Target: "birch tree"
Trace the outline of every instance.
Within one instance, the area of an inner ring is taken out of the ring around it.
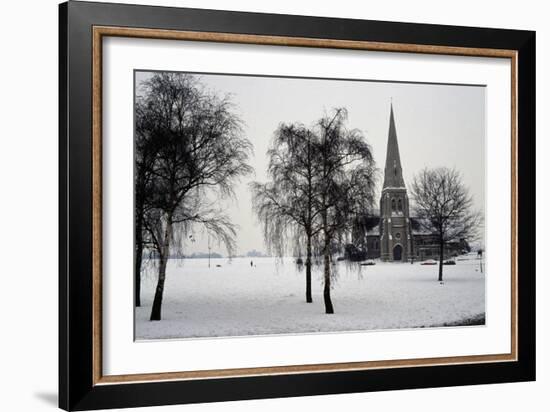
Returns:
[[[243,176],[253,171],[247,162],[253,146],[243,135],[240,119],[233,113],[231,101],[226,97],[220,97],[205,90],[196,76],[176,73],[161,73],[154,75],[143,84],[143,92],[137,103],[146,118],[156,119],[150,132],[156,141],[155,158],[151,171],[151,189],[147,194],[147,213],[143,215],[148,244],[158,254],[158,277],[150,319],[154,321],[160,320],[167,264],[172,252],[182,247],[189,232],[196,224],[204,227],[208,233],[226,246],[229,256],[234,252],[236,227],[218,206],[220,199],[233,196],[233,185]]]
[[[315,130],[319,138],[319,189],[316,207],[321,217],[321,224],[323,239],[322,247],[324,266],[324,284],[323,293],[326,314],[335,313],[331,297],[331,249],[333,242],[342,243],[342,238],[352,230],[358,216],[365,213],[373,204],[376,171],[371,148],[360,131],[356,129],[350,129],[346,128],[347,112],[344,108],[334,109],[332,115],[326,115],[317,122]]]
[[[313,249],[323,256],[324,273],[323,282],[323,294],[326,313],[335,313],[331,298],[331,255],[335,245],[340,245],[353,228],[358,216],[368,212],[374,201],[375,169],[371,148],[359,130],[346,128],[347,112],[342,107],[321,118],[310,128],[297,124],[280,126],[276,133],[272,147],[268,152],[270,160],[268,171],[271,181],[265,184],[256,183],[252,185],[255,210],[265,226],[264,235],[268,244],[274,245],[280,256],[284,251],[289,234],[294,239],[306,239],[306,301],[311,302],[311,270]]]
[[[275,133],[271,146],[267,154],[269,159],[268,172],[270,179],[268,183],[253,182],[251,186],[253,197],[253,207],[264,227],[264,235],[268,248],[282,257],[288,252],[288,243],[299,247],[305,241],[306,257],[306,302],[311,303],[312,299],[311,270],[312,272],[313,243],[321,228],[318,219],[319,212],[315,207],[315,198],[317,194],[317,180],[318,168],[317,155],[318,143],[317,138],[311,130],[300,124],[281,124]]]

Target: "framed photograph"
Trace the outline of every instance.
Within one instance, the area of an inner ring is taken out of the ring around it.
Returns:
[[[59,401],[61,409],[81,410],[535,380],[535,32],[524,31],[82,2],[60,4],[60,147]]]

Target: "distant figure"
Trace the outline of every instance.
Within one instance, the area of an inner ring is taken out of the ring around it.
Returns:
[[[253,262],[251,259],[250,264],[250,266],[253,267]]]

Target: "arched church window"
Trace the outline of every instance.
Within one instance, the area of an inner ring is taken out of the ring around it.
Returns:
[[[394,198],[392,200],[392,211],[395,211],[396,209],[396,202]]]
[[[400,198],[398,201],[398,210],[401,211],[402,211],[402,201]]]

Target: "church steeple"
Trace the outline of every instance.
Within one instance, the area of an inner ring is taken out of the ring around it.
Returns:
[[[393,108],[393,104],[390,105],[390,116],[388,138],[386,161],[385,168],[383,189],[384,188],[392,187],[397,188],[405,187],[402,172],[396,129]]]
[[[383,185],[380,202],[380,247],[382,260],[387,261],[407,261],[409,257],[413,255],[413,249],[409,216],[409,204],[407,192],[403,177],[396,130],[393,108],[393,103],[390,107],[390,114],[388,138],[386,161]]]

